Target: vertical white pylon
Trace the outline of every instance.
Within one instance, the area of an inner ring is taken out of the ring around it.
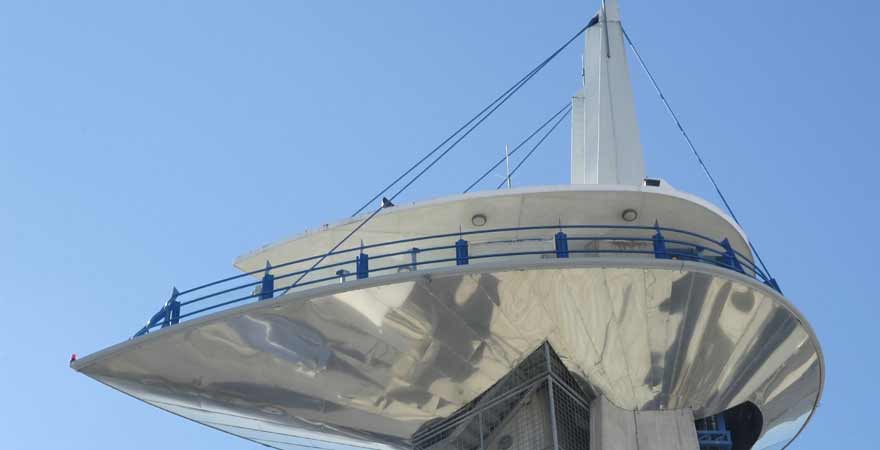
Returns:
[[[584,63],[585,85],[572,99],[571,184],[618,184],[641,185],[644,175],[644,163],[637,122],[618,4],[617,0],[606,0],[596,17],[595,23],[587,29]]]

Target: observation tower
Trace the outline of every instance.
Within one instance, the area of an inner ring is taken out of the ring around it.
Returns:
[[[678,190],[662,179],[646,178],[627,60],[625,36],[616,0],[607,0],[585,30],[584,88],[571,99],[571,184],[476,192],[402,206],[383,198],[379,209],[248,253],[235,261],[241,274],[190,289],[176,290],[133,338],[70,363],[72,368],[106,385],[168,412],[270,447],[293,450],[303,444],[336,450],[339,444],[370,449],[423,450],[523,450],[780,449],[788,446],[811,418],[823,389],[824,361],[814,331],[756,259],[747,236],[735,220],[708,201]]]

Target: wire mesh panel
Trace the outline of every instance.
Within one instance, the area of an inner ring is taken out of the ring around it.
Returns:
[[[589,450],[589,401],[577,380],[567,369],[548,343],[544,343],[489,389],[447,418],[427,423],[413,435],[413,447],[417,450]]]
[[[567,369],[561,359],[549,343],[545,343],[543,346],[546,352],[550,370],[553,376],[559,381],[565,384],[569,389],[573,390],[575,395],[578,395],[586,399],[590,398],[581,388],[581,383],[579,383],[577,378]]]
[[[484,450],[546,450],[552,448],[552,435],[548,403],[546,380],[542,380],[531,389],[511,408],[506,408],[507,405],[498,405],[487,410],[485,416],[489,421],[484,421],[487,425],[484,429]]]
[[[553,393],[554,395],[555,419],[557,430],[559,450],[589,450],[589,419],[590,411],[587,403],[557,383],[554,387]]]

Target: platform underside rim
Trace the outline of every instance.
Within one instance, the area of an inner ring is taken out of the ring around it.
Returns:
[[[778,292],[754,279],[733,271],[702,263],[687,261],[660,260],[632,257],[604,257],[592,259],[560,259],[525,262],[488,262],[469,265],[395,274],[367,279],[349,281],[343,284],[324,286],[292,293],[269,300],[235,307],[201,317],[108,347],[71,363],[73,369],[82,372],[92,365],[119,353],[128,351],[172,333],[183,333],[220,320],[265,309],[280,308],[288,302],[305,301],[309,299],[417,279],[474,273],[583,268],[662,270],[697,272],[746,284],[751,288],[760,290],[775,302],[785,308],[807,333],[818,358],[819,384],[815,400],[808,416],[789,444],[800,435],[815,413],[824,391],[825,375],[825,362],[821,347],[813,329],[798,309]],[[160,407],[115,387],[114,389],[152,405]],[[377,448],[390,444],[378,443]],[[181,417],[185,416],[169,411]],[[188,418],[200,424],[204,423]]]

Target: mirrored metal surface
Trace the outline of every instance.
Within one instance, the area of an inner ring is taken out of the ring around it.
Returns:
[[[621,408],[649,410],[693,408],[696,417],[708,416],[749,400],[762,410],[765,438],[754,448],[771,448],[791,440],[811,414],[821,390],[823,363],[814,335],[800,315],[777,293],[739,274],[697,263],[643,259],[590,261],[586,258],[516,267],[495,264],[400,274],[380,280],[364,280],[295,294],[223,312],[124,343],[78,361],[73,368],[151,404],[202,423],[276,448],[291,448],[300,436],[353,445],[405,447],[418,427],[429,420],[448,415],[484,391],[547,339],[568,367],[586,385]]]

